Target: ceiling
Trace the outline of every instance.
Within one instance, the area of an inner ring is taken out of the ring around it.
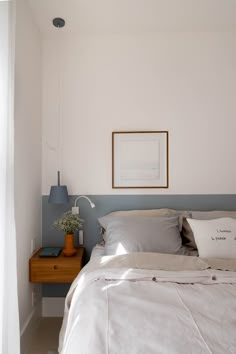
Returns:
[[[52,26],[52,19],[55,17],[61,17],[65,19],[66,25],[63,31],[67,33],[129,33],[159,31],[236,31],[236,0],[28,0],[32,10],[35,19],[44,37],[54,33],[58,30]]]

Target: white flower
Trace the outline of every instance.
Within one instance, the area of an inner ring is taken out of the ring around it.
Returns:
[[[63,231],[67,234],[72,234],[82,226],[82,224],[83,220],[80,218],[78,214],[72,214],[72,212],[71,211],[67,211],[58,219],[54,222],[53,226],[58,229]]]

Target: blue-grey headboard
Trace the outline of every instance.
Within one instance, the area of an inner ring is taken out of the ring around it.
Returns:
[[[88,196],[96,206],[93,210],[86,199],[80,199],[79,204],[81,218],[85,220],[84,225],[84,244],[86,252],[85,260],[88,261],[93,247],[102,240],[100,233],[100,227],[97,220],[100,217],[110,212],[120,210],[144,209],[169,208],[183,210],[236,210],[236,194],[231,195],[90,195]],[[77,196],[70,196],[70,203],[67,205],[48,204],[48,196],[42,196],[42,242],[43,246],[64,246],[64,236],[62,232],[55,230],[52,226],[53,222],[63,213],[72,207]],[[52,285],[48,284],[43,286],[43,296],[64,296],[69,287],[57,284]]]

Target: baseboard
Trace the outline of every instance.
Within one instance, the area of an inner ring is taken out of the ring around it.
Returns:
[[[42,317],[63,317],[64,313],[64,309],[65,299],[64,297],[43,297],[42,300]]]
[[[40,319],[42,316],[42,305],[41,301],[40,301],[28,317],[23,326],[21,332],[21,338],[20,342],[21,350],[21,354],[23,354],[27,353],[27,351],[31,342],[33,334],[39,323]]]

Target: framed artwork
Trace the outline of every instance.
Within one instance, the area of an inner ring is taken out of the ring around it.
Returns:
[[[130,132],[112,132],[112,188],[168,188],[168,131],[132,131]]]

